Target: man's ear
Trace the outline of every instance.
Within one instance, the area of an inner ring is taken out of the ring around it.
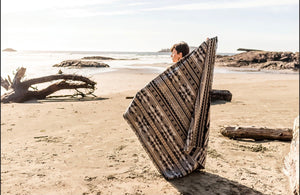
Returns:
[[[182,52],[181,51],[178,55],[180,56],[180,60],[183,56]]]

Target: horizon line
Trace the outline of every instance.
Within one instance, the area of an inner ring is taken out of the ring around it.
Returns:
[[[28,49],[29,50],[25,49],[25,50],[23,49],[19,50],[13,49],[17,51],[3,51],[4,49],[2,49],[1,52],[5,52],[12,53],[21,51],[22,52],[97,52],[114,53],[147,53],[171,53],[170,51],[166,52],[159,51],[112,51],[106,50],[108,51],[102,50],[104,51],[96,50],[46,50]],[[216,53],[240,53],[240,51],[232,52],[225,52],[221,51]],[[4,48],[6,49],[8,48]]]

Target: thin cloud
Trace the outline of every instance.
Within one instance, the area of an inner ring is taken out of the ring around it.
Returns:
[[[149,2],[137,2],[135,3],[129,3],[128,6],[135,6],[146,5],[153,4]]]
[[[67,17],[81,18],[82,17],[105,16],[111,16],[130,15],[139,14],[143,12],[176,10],[205,10],[228,9],[240,9],[262,7],[279,7],[285,5],[292,5],[299,4],[297,0],[284,0],[286,1],[278,0],[263,0],[265,1],[257,0],[250,1],[236,1],[235,2],[229,1],[221,1],[223,2],[218,1],[203,3],[196,3],[184,4],[172,6],[162,6],[162,4],[166,5],[171,3],[166,2],[156,3],[155,4],[147,2],[142,2],[130,3],[126,4],[123,0],[110,5],[117,5],[118,8],[111,6],[106,9],[100,8],[96,10],[91,8],[91,6],[87,6],[86,8],[71,8],[63,9],[63,15]],[[159,6],[161,7],[144,8],[149,7],[153,5]],[[96,2],[94,0],[89,1],[90,5],[91,4]],[[88,5],[88,3],[85,4]],[[138,6],[144,6],[142,7]]]
[[[227,1],[208,1],[201,3],[194,3],[198,1],[193,1],[193,3],[180,4],[180,1],[175,0],[169,1],[153,1],[156,3],[143,1],[137,2],[133,2],[130,0],[84,0],[29,0],[4,0],[1,2],[2,6],[2,14],[11,13],[25,13],[39,11],[51,11],[51,13],[58,13],[65,17],[81,17],[106,16],[113,16],[128,15],[139,14],[144,12],[176,10],[206,10],[239,9],[263,7],[281,7],[285,5],[299,5],[298,0],[259,0]]]
[[[130,5],[126,2],[119,0],[57,0],[25,0],[4,0],[1,2],[2,6],[2,10],[1,10],[3,14],[22,14],[38,12],[45,12],[50,11],[52,14],[55,13],[64,17],[72,17],[77,18],[86,17],[101,16],[99,15],[106,16],[131,15],[140,12],[140,10],[134,7],[134,6],[150,4],[146,2],[141,2],[131,3]]]
[[[143,10],[146,11],[152,11],[171,10],[206,10],[227,9],[239,9],[248,8],[267,7],[274,6],[295,5],[299,5],[299,4],[298,0],[284,0],[286,1],[280,0],[262,0],[264,1],[259,0],[256,0],[252,1],[241,1],[231,2],[233,1],[227,2],[216,2],[200,3],[184,4],[172,6],[159,7],[153,8],[148,8]]]
[[[128,10],[118,11],[92,11],[85,9],[67,9],[69,10],[64,10],[60,13],[63,15],[67,17],[74,18],[82,18],[86,17],[101,16],[111,16],[126,15],[137,14],[135,13],[137,12]]]
[[[5,14],[8,13],[17,13],[37,11],[54,9],[71,8],[90,6],[101,5],[105,5],[114,4],[121,0],[109,0],[111,1],[103,0],[50,0],[52,1],[46,0],[25,0],[27,1],[21,0],[3,0],[1,1],[1,5],[2,7],[1,12]]]

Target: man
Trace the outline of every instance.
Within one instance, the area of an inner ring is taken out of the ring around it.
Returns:
[[[174,62],[176,63],[177,62],[182,58],[189,53],[189,47],[187,43],[182,41],[182,42],[175,44],[172,46],[171,51],[172,52],[171,57],[173,61]]]
[[[123,116],[136,134],[144,148],[147,152],[161,174],[167,179],[172,179],[185,176],[196,170],[205,168],[205,163],[206,159],[209,134],[209,121],[210,99],[209,92],[212,86],[213,70],[217,40],[217,36],[206,43],[202,43],[200,46],[190,53],[188,45],[184,43],[175,44],[171,49],[172,53],[173,65],[151,81],[142,89],[137,93]]]

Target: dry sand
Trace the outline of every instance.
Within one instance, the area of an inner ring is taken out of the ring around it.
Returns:
[[[60,99],[18,104],[1,104],[1,194],[142,194],[270,194],[289,194],[288,181],[283,172],[283,159],[289,148],[289,142],[273,141],[230,140],[219,133],[222,126],[230,125],[251,126],[278,128],[283,127],[292,128],[294,119],[299,115],[299,76],[294,74],[214,74],[213,89],[229,89],[233,95],[232,102],[217,102],[212,105],[209,148],[205,170],[197,171],[186,177],[169,181],[165,180],[158,172],[144,150],[133,132],[122,116],[131,101],[127,96],[134,96],[136,92],[157,75],[157,73],[146,73],[141,70],[128,69],[120,71],[100,74],[92,78],[98,82],[97,99],[92,101],[81,101]]]

